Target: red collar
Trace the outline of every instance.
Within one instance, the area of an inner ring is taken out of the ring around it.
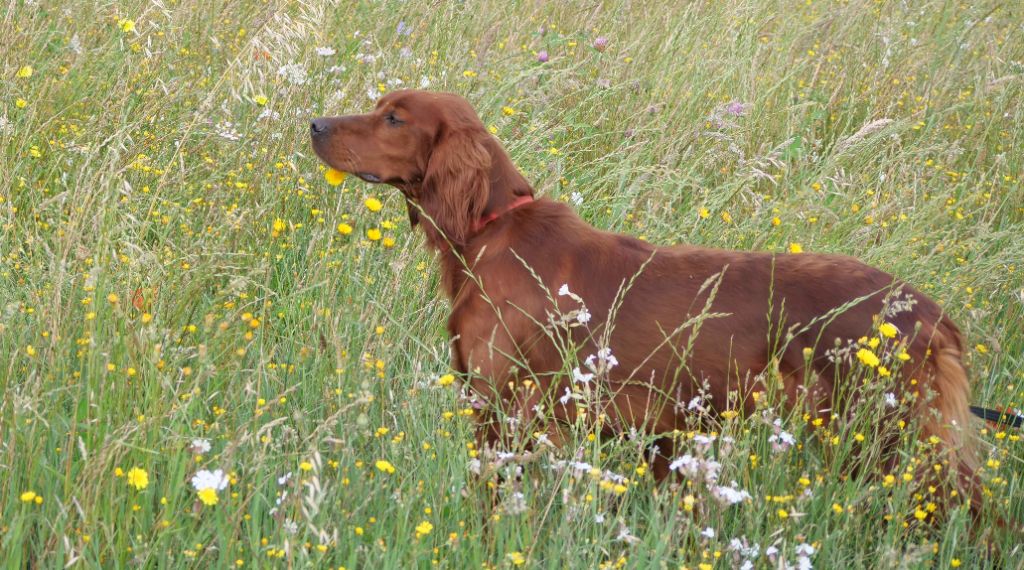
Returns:
[[[524,195],[518,197],[503,210],[497,213],[491,213],[481,217],[478,221],[473,224],[472,231],[474,234],[480,232],[485,226],[514,209],[531,202],[534,201],[534,197],[530,195]]]

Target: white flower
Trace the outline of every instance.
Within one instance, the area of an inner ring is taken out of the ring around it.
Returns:
[[[496,456],[499,461],[506,461],[514,458],[515,454],[511,452],[504,452],[498,451],[500,452],[496,452]]]
[[[595,522],[602,525],[605,520],[605,514],[603,513],[598,513],[595,517]]]
[[[815,554],[816,550],[811,544],[802,543],[796,546],[795,551],[798,556],[803,556],[807,557],[811,556]]]
[[[889,392],[885,394],[885,403],[887,407],[897,407],[898,403],[895,393]]]
[[[576,319],[580,324],[584,324],[588,323],[591,319],[592,315],[586,308],[581,308],[577,314]]]
[[[287,81],[294,85],[304,85],[307,81],[307,71],[303,66],[297,63],[289,63],[279,68],[277,72],[278,76],[282,77]]]
[[[228,484],[228,480],[222,469],[218,469],[212,472],[208,470],[201,470],[195,474],[191,480],[192,485],[197,492],[205,489],[212,489],[220,491],[226,488]]]
[[[691,399],[686,408],[691,411],[698,410],[702,409],[702,396],[696,396]]]
[[[583,201],[583,197],[581,193],[577,191],[573,191],[570,196],[570,200],[574,205],[578,206],[582,205]]]
[[[208,439],[202,438],[197,438],[191,441],[191,445],[193,452],[197,454],[205,454],[211,450],[211,445]]]
[[[701,536],[702,536],[709,539],[713,539],[715,536],[715,530],[711,527],[707,527],[701,532]]]
[[[278,478],[277,481],[278,485],[282,486],[287,484],[291,478],[292,476],[292,472],[289,472],[284,475]]]
[[[617,540],[626,542],[628,544],[634,544],[640,541],[640,538],[632,534],[629,528],[623,525],[620,529],[619,533],[616,539]]]
[[[336,50],[330,47],[316,47],[316,54],[323,57],[327,57],[332,56],[336,54]]]
[[[740,565],[739,569],[742,570],[753,570],[754,566],[752,562],[750,560],[746,560]]]
[[[572,400],[576,399],[580,399],[582,396],[572,393],[568,387],[564,387],[564,395],[559,398],[559,400],[562,405],[566,405]]]
[[[718,486],[711,489],[712,494],[722,503],[728,505],[733,505],[741,502],[746,499],[752,499],[751,495],[744,490],[735,488],[737,484],[734,480],[731,486]]]
[[[593,379],[594,375],[593,373],[583,373],[579,367],[575,367],[573,370],[573,377],[575,382],[585,384],[589,382]]]
[[[567,284],[562,284],[558,291],[558,295],[561,296],[565,296],[570,294],[570,291]]]

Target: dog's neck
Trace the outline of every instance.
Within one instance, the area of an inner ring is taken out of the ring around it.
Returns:
[[[534,196],[534,191],[530,184],[519,171],[496,139],[490,136],[485,144],[491,156],[492,163],[490,173],[490,196],[482,215],[484,218],[496,216],[508,210],[516,200],[523,196]]]

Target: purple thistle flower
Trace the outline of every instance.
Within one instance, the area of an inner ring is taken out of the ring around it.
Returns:
[[[735,116],[740,116],[744,115],[751,105],[737,101],[733,101],[728,104],[725,109],[726,113]]]
[[[599,36],[593,41],[593,46],[597,51],[602,52],[607,48],[608,42],[608,38],[603,36]]]
[[[547,51],[543,50],[537,53],[537,61],[541,63],[546,63],[549,59],[549,55]]]

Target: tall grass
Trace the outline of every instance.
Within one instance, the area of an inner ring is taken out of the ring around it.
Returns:
[[[535,567],[778,567],[803,561],[819,567],[1012,567],[1023,559],[1018,534],[990,524],[997,514],[1024,521],[1020,432],[989,427],[982,432],[988,505],[981,525],[957,509],[929,524],[931,496],[904,473],[848,472],[846,458],[872,450],[871,425],[838,427],[835,440],[820,441],[799,415],[789,417],[767,403],[761,415],[723,420],[709,444],[694,430],[687,453],[721,463],[720,482],[734,481],[752,498],[724,507],[700,484],[655,487],[634,441],[593,439],[578,429],[566,450],[522,467],[522,477],[485,480],[471,473],[473,410],[436,379],[447,372],[446,303],[437,290],[437,272],[396,193],[350,179],[331,187],[307,145],[307,120],[313,116],[365,111],[384,90],[422,86],[466,95],[541,195],[570,201],[591,224],[657,242],[778,251],[837,252],[856,255],[913,283],[942,303],[966,332],[976,403],[1022,406],[1024,332],[1023,47],[1020,13],[1004,2],[663,2],[622,0],[587,4],[477,1],[458,2],[200,1],[57,2],[9,0],[0,37],[0,552],[4,567],[104,566]],[[231,478],[215,505],[204,504],[189,480],[199,471],[220,468]],[[921,457],[908,425],[902,449],[906,465]],[[376,214],[363,205],[372,195],[385,203]],[[595,471],[565,468],[566,460],[587,462]],[[796,438],[793,447],[776,445],[782,431]]]

